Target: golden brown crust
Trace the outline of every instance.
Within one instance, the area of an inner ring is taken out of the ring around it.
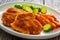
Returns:
[[[21,9],[15,8],[11,8],[13,7],[9,8],[8,7],[7,12],[12,13],[17,13],[18,14],[25,13],[25,11]]]
[[[3,24],[7,25],[5,26],[10,26],[10,22],[11,24],[14,20],[16,16],[16,14],[12,13],[5,12],[4,14],[3,12],[2,18]]]
[[[35,19],[35,16],[31,13],[27,13],[25,14],[21,14],[17,16],[16,17],[14,22],[12,24],[11,22],[11,27],[16,30],[23,33],[28,34],[39,34],[41,32],[42,28],[40,25],[39,21]]]
[[[33,15],[33,13],[26,12],[20,9],[14,8],[8,8],[6,12],[3,13],[2,17],[2,21],[4,25],[9,26],[13,29],[19,32],[26,34],[39,34],[41,32],[42,28],[42,27],[41,23],[37,20],[36,19],[35,15]]]
[[[8,8],[6,12],[3,13],[2,17],[2,21],[4,25],[9,26],[10,26],[10,23],[12,23],[17,15],[23,13],[25,13],[23,10],[15,8]]]

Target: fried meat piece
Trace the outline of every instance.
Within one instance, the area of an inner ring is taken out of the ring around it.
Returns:
[[[8,8],[6,12],[3,13],[2,17],[2,21],[4,25],[9,26],[10,26],[10,23],[12,23],[17,15],[23,13],[24,13],[24,11],[16,8]]]
[[[13,7],[9,8],[8,8],[7,12],[12,13],[17,13],[18,14],[25,13],[25,11],[21,9],[15,8],[11,8]]]
[[[24,13],[26,14],[21,14],[17,15],[14,22],[10,24],[12,25],[11,26],[13,29],[22,33],[29,34],[39,34],[41,32],[42,28],[42,26],[39,21],[35,19],[35,15],[34,15],[31,13]]]
[[[4,25],[9,26],[10,26],[10,22],[11,24],[14,20],[16,16],[16,13],[10,13],[6,12],[4,13],[3,13],[2,17],[2,21]]]

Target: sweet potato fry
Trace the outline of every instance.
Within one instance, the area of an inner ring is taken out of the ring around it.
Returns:
[[[58,28],[60,25],[60,23],[55,21],[53,21],[57,26]]]
[[[51,24],[53,29],[55,29],[57,26],[47,18],[41,15],[41,19],[42,17],[44,21],[45,19],[46,22]]]
[[[52,17],[45,14],[46,15],[41,15],[47,18],[51,21],[54,21],[54,17],[53,19]]]
[[[56,20],[56,18],[49,16],[45,15],[41,15],[47,18],[56,25],[58,26],[56,27],[60,26],[60,23],[54,20],[55,18]]]
[[[58,22],[58,21],[54,15],[50,17],[54,18],[54,20]]]
[[[50,14],[39,14],[45,16],[49,16],[54,19],[51,20],[54,20],[58,22],[55,16]]]

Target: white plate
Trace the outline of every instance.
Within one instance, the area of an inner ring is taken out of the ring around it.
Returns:
[[[60,28],[57,29],[48,33],[41,32],[41,34],[37,35],[33,35],[25,34],[17,32],[10,28],[3,25],[1,20],[2,14],[7,8],[12,7],[16,4],[22,4],[26,2],[12,2],[14,3],[10,2],[10,3],[6,3],[2,5],[0,5],[0,26],[1,24],[0,28],[9,33],[16,36],[24,38],[33,39],[45,39],[55,37],[59,35],[60,35]],[[53,13],[58,19],[60,22],[60,13],[55,10],[51,9],[53,8],[47,7],[48,13]],[[29,4],[36,5],[42,7],[40,6],[44,6],[45,5],[41,5],[32,3],[27,3]]]

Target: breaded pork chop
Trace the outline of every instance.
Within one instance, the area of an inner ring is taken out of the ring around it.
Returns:
[[[9,26],[10,26],[10,22],[11,24],[14,20],[17,14],[15,13],[4,12],[2,16],[2,21],[4,25]]]
[[[25,13],[25,11],[21,9],[15,8],[11,8],[13,7],[9,8],[8,7],[7,12],[12,13],[17,13],[18,14]]]
[[[27,13],[25,14],[21,14],[17,15],[14,22],[10,24],[12,25],[11,26],[13,29],[22,33],[29,34],[39,34],[41,32],[42,28],[39,21],[35,19],[35,16],[31,13]]]
[[[15,8],[8,8],[6,12],[3,13],[2,17],[2,21],[4,25],[9,26],[10,26],[10,23],[12,23],[17,15],[23,13],[25,13],[23,10]]]

